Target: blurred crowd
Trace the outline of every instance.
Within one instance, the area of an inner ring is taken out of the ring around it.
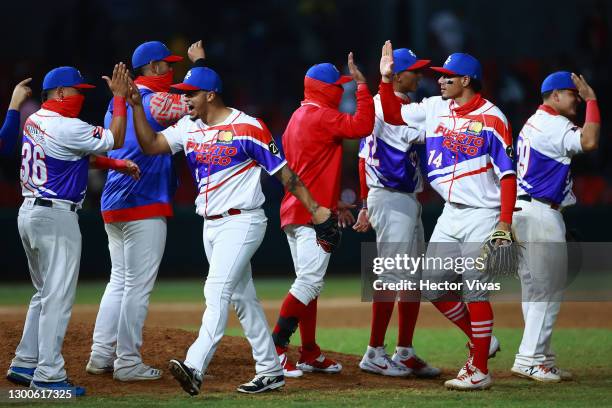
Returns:
[[[612,12],[612,5],[604,1],[564,2],[543,1],[536,4],[526,1],[513,2],[513,10],[479,1],[469,2],[469,7],[450,1],[397,0],[357,1],[302,0],[216,3],[209,2],[142,0],[128,2],[67,0],[56,2],[33,1],[23,5],[11,5],[13,13],[41,14],[27,31],[23,31],[21,19],[7,19],[2,30],[14,40],[2,46],[6,48],[0,67],[0,109],[6,110],[13,86],[22,79],[32,75],[35,95],[22,109],[22,121],[39,107],[38,91],[45,72],[58,65],[74,65],[98,86],[86,99],[81,119],[101,125],[110,94],[99,77],[110,72],[114,63],[120,61],[129,63],[133,49],[144,40],[160,40],[169,45],[173,52],[185,56],[188,44],[203,38],[209,63],[224,79],[224,98],[227,104],[264,120],[279,141],[287,121],[302,99],[304,72],[314,63],[329,61],[346,71],[346,55],[351,49],[368,77],[371,92],[377,92],[380,49],[385,39],[391,39],[396,47],[411,47],[420,58],[430,59],[440,66],[448,54],[459,51],[471,53],[481,60],[484,68],[484,95],[498,105],[509,119],[515,135],[541,102],[539,91],[541,81],[550,72],[561,69],[583,73],[597,93],[602,114],[602,137],[598,152],[577,157],[573,162],[574,189],[580,205],[612,204],[612,147],[608,136],[610,125],[607,114],[611,106],[606,92],[612,88],[609,72],[612,67],[609,18]],[[0,207],[18,207],[21,201],[19,185],[19,150],[0,164]],[[343,165],[343,200],[352,202],[358,195],[357,142],[345,142],[345,159]],[[180,184],[175,203],[187,206],[193,205],[195,189],[183,159],[176,157]],[[105,174],[92,170],[85,207],[98,208]],[[435,75],[427,74],[413,100],[439,93]],[[262,183],[269,199],[280,197],[283,191],[276,179],[268,178]],[[354,109],[353,88],[348,83],[341,108],[348,113]],[[175,66],[175,80],[179,82],[190,65],[185,60]],[[486,7],[493,8],[503,20],[484,23]],[[419,196],[423,203],[439,202],[439,197],[429,189]],[[562,21],[550,14],[548,3],[564,10]],[[577,124],[581,126],[584,115],[581,110]]]

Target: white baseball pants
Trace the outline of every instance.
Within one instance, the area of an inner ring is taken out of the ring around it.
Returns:
[[[367,201],[370,222],[376,233],[378,256],[383,257],[395,258],[396,254],[406,254],[412,257],[419,257],[425,252],[424,233],[421,218],[421,206],[414,193],[406,193],[391,189],[374,187],[369,190]],[[410,279],[419,280],[421,269],[412,274],[406,269],[400,271],[390,270],[383,272],[378,278],[384,282],[396,283],[404,279]]]
[[[91,359],[98,366],[105,366],[114,363],[114,371],[127,370],[131,368],[137,369],[142,363],[140,351],[142,344],[142,331],[148,311],[149,297],[154,285],[165,247],[167,228],[165,216],[148,219],[105,224],[109,242],[109,249],[112,265],[110,280],[102,297],[94,331]]]
[[[278,359],[265,315],[257,297],[253,282],[250,261],[263,239],[267,224],[267,219],[262,208],[218,219],[204,221],[203,238],[206,255],[210,265],[208,274],[204,287],[206,305],[198,337],[188,350],[185,365],[205,373],[226,328],[230,302],[234,305],[237,315],[252,349],[253,357],[256,362],[256,373],[262,375],[282,375],[283,371]]]
[[[552,331],[560,309],[567,268],[567,254],[565,246],[565,224],[561,213],[548,205],[537,201],[528,202],[518,199],[517,204],[522,210],[514,213],[513,222],[519,240],[525,244],[524,255],[519,271],[522,287],[522,308],[525,325],[522,340],[515,358],[515,364],[526,366],[540,365],[555,366],[555,356],[551,348]]]
[[[26,198],[19,211],[18,220],[18,229],[28,261],[31,278],[36,292],[31,299],[25,322],[22,338],[17,348],[11,365],[35,369],[33,381],[48,382],[61,381],[67,378],[61,351],[74,300],[81,256],[81,236],[76,213],[67,209],[33,206],[34,199]]]
[[[451,258],[466,258],[475,259],[479,257],[483,243],[495,229],[499,221],[499,208],[482,208],[453,204],[446,202],[442,213],[438,219],[428,245],[426,257],[429,261],[434,258],[440,259]],[[482,274],[477,268],[466,268],[460,275],[457,270],[444,270],[424,268],[422,279],[438,282],[461,282],[478,280],[484,283],[488,281],[487,276]],[[463,301],[468,302],[488,301],[489,293],[484,289],[469,289],[464,283],[463,288]],[[424,291],[425,296],[431,301],[435,301],[445,294],[445,291]]]
[[[289,225],[284,228],[288,241],[296,275],[296,279],[290,288],[289,292],[303,304],[307,305],[313,300],[318,297],[324,284],[324,279],[331,254],[326,252],[317,244],[315,231],[312,226],[300,225]]]

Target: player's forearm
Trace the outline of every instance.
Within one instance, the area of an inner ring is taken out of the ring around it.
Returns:
[[[599,143],[601,123],[599,108],[596,99],[587,100],[586,120],[582,130],[581,141],[582,151],[587,152],[595,150],[599,147]]]
[[[285,165],[281,170],[275,173],[285,188],[297,198],[311,214],[315,213],[319,207],[319,204],[315,201],[310,192],[299,178],[297,174],[290,169],[288,165]]]
[[[118,149],[122,147],[124,143],[125,139],[126,128],[127,120],[127,116],[126,103],[125,98],[119,96],[115,96],[113,100],[113,114],[111,122],[109,129],[110,129],[113,135],[114,141],[113,149]]]
[[[148,122],[146,116],[143,106],[141,104],[133,106],[133,120],[134,128],[138,142],[142,150],[146,154],[157,154],[156,144],[157,134],[151,127]]]
[[[379,86],[379,92],[383,114],[383,118],[385,122],[394,125],[406,125],[401,114],[401,103],[395,95],[392,83],[381,82]]]
[[[375,120],[373,99],[367,86],[365,83],[359,83],[357,91],[357,105],[355,114],[350,119],[350,123],[349,138],[359,138],[367,136],[371,134],[373,130]]]
[[[360,197],[362,201],[363,208],[367,208],[367,198],[369,190],[367,183],[366,172],[366,164],[364,158],[359,158],[358,170],[359,174],[360,188]]]
[[[511,226],[515,203],[516,203],[517,187],[516,175],[510,174],[503,177],[500,182],[501,198],[500,223],[504,223]]]
[[[4,123],[0,131],[0,154],[10,154],[13,150],[19,135],[20,115],[18,110],[10,109],[7,113]]]
[[[106,169],[119,170],[127,168],[127,161],[120,159],[114,159],[104,156],[94,155],[90,155],[90,167],[97,169]]]

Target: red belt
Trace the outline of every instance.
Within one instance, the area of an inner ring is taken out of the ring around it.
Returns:
[[[218,215],[206,216],[205,219],[208,220],[214,220],[229,216],[241,214],[242,210],[232,208],[227,211],[223,213]]]

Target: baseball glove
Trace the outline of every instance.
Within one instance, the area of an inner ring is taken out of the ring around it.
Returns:
[[[333,212],[328,219],[322,223],[313,225],[315,230],[317,243],[325,252],[330,253],[334,252],[339,247],[342,234],[338,226],[338,219],[336,213]]]
[[[484,265],[483,272],[492,275],[502,275],[517,276],[520,260],[522,255],[521,246],[515,239],[512,232],[501,230],[495,230],[483,244],[482,251],[482,257],[484,261]],[[497,243],[499,239],[503,243]]]

